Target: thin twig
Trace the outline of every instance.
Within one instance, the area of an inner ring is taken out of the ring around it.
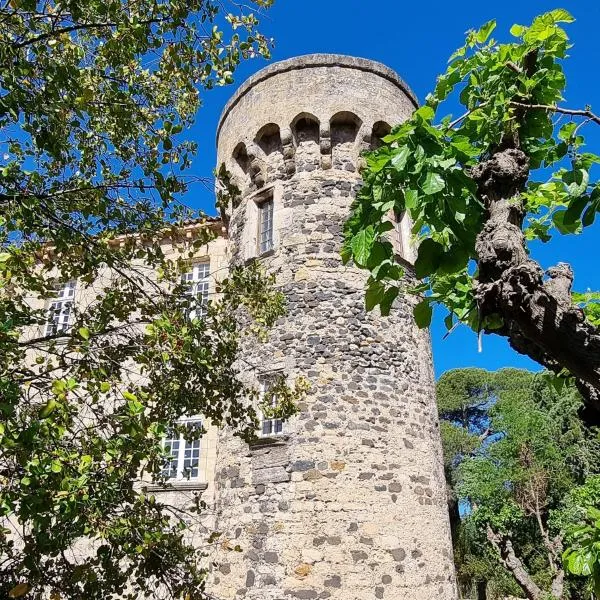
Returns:
[[[600,125],[600,117],[589,110],[583,109],[584,110],[576,109],[569,109],[556,106],[540,104],[530,104],[512,101],[509,103],[513,106],[526,109],[539,109],[566,115],[586,117],[590,120]]]

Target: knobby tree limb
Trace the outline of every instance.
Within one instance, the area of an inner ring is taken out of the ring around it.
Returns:
[[[490,543],[498,553],[502,564],[513,576],[529,600],[540,600],[547,597],[545,592],[539,587],[531,577],[525,568],[520,558],[516,555],[512,542],[509,537],[495,532],[488,523],[486,530],[487,538]],[[553,574],[553,579],[551,585],[550,594],[552,598],[559,600],[563,597],[564,583],[564,571],[561,567],[557,567]]]
[[[511,573],[529,600],[540,600],[543,596],[543,592],[530,576],[524,567],[522,562],[516,555],[511,540],[507,537],[494,532],[488,523],[487,530],[487,538],[498,553],[503,566]]]
[[[479,275],[475,283],[475,295],[481,317],[500,315],[504,324],[502,328],[488,331],[507,337],[512,347],[556,373],[566,369],[576,378],[578,387],[587,403],[598,411],[600,383],[600,331],[585,320],[584,312],[572,303],[571,292],[573,273],[568,264],[561,263],[545,272],[537,262],[529,258],[525,237],[522,230],[524,211],[520,198],[529,174],[529,161],[527,155],[519,148],[508,148],[497,152],[472,170],[472,175],[478,186],[479,196],[486,208],[487,220],[477,240],[476,251],[478,259]]]

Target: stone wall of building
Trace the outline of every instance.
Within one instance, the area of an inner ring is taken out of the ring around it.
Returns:
[[[388,318],[364,311],[365,273],[341,264],[342,224],[360,184],[360,151],[377,143],[376,135],[406,118],[416,106],[411,92],[393,72],[378,63],[340,56],[314,55],[273,64],[245,83],[224,111],[219,130],[218,157],[234,174],[243,193],[239,205],[230,208],[230,242],[233,261],[241,262],[258,255],[287,297],[288,315],[279,322],[266,345],[249,347],[244,358],[244,376],[254,380],[279,371],[289,378],[304,375],[313,385],[298,415],[285,424],[283,432],[249,446],[225,431],[220,434],[217,452],[216,490],[218,529],[224,533],[215,560],[218,565],[209,591],[221,600],[342,599],[453,600],[456,594],[429,340],[426,333],[417,329],[412,318],[413,297],[400,297]],[[274,248],[261,255],[257,241],[260,203],[274,200]],[[406,224],[398,224],[396,243],[406,259],[411,259]]]

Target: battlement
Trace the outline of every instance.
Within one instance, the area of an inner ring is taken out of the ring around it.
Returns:
[[[338,55],[315,54],[276,63],[262,70],[244,84],[225,107],[220,120],[217,137],[219,164],[225,163],[243,194],[257,190],[275,180],[289,179],[299,173],[330,169],[356,173],[360,167],[360,152],[376,147],[382,137],[390,131],[390,124],[403,121],[417,105],[415,96],[401,78],[387,67],[374,61]]]

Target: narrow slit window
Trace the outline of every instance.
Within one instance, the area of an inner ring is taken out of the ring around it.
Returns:
[[[283,433],[283,420],[278,418],[271,418],[265,415],[262,410],[259,412],[260,421],[258,437],[268,437],[280,435]],[[263,402],[267,393],[270,389],[273,382],[272,378],[264,378],[259,383],[260,401]],[[274,394],[270,401],[272,407],[277,407],[277,398]]]
[[[72,312],[76,285],[74,280],[56,287],[56,295],[50,301],[48,309],[45,330],[45,335],[49,336],[68,331],[72,323]]]
[[[187,295],[190,301],[190,308],[187,315],[190,319],[206,317],[209,294],[210,266],[210,262],[203,262],[193,265],[191,269],[181,275],[181,282],[186,288],[185,294]]]
[[[196,431],[195,435],[186,436],[184,433],[179,433],[173,429],[168,432],[162,443],[164,451],[168,455],[165,459],[161,472],[162,476],[168,480],[182,481],[189,480],[196,480],[200,479],[201,472],[200,465],[201,454],[200,435],[202,431],[202,424],[200,419],[194,418],[184,419],[179,423],[186,425],[192,433]]]
[[[258,206],[258,245],[259,255],[273,249],[274,245],[273,234],[273,213],[274,205],[273,198],[271,197],[261,202]]]

